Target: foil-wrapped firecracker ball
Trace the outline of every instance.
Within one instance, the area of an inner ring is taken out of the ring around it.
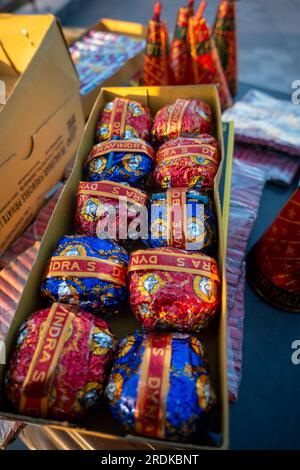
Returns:
[[[191,251],[200,251],[210,255],[215,253],[217,234],[217,222],[214,210],[212,198],[207,192],[202,194],[197,191],[180,188],[172,188],[163,193],[157,193],[152,195],[149,200],[148,207],[148,222],[149,232],[148,237],[142,240],[146,246],[154,248],[166,246],[170,246]]]
[[[98,143],[92,148],[84,167],[84,179],[87,181],[93,181],[108,180],[122,183],[126,183],[140,188],[145,186],[149,176],[152,171],[154,163],[154,149],[147,143],[141,139],[119,140],[115,139],[110,141]]]
[[[155,141],[161,143],[171,139],[175,139],[180,136],[198,136],[201,134],[210,133],[212,122],[212,113],[209,105],[203,101],[194,99],[190,100],[186,99],[178,99],[172,104],[166,105],[156,113],[153,123],[152,130],[152,136]]]
[[[123,139],[139,138],[147,141],[150,137],[151,116],[149,108],[143,105],[139,102],[130,100],[125,98],[115,98],[113,101],[106,103],[103,110],[99,121],[96,128],[95,138],[97,141],[110,140],[116,137]]]
[[[116,344],[116,340],[104,321],[76,307],[63,304],[54,303],[50,308],[34,312],[21,327],[15,348],[7,370],[5,381],[6,393],[9,399],[21,414],[44,418],[70,420],[75,420],[84,415],[88,408],[97,405],[102,394],[104,383],[107,377],[107,372],[114,354]]]
[[[217,172],[219,164],[219,157],[218,146],[215,138],[207,134],[203,134],[196,138],[181,137],[169,141],[163,144],[159,149],[156,156],[156,164],[153,176],[154,180],[158,184],[164,189],[182,187],[194,188],[198,190],[203,189],[212,189],[214,184],[214,178]]]
[[[210,319],[216,315],[220,304],[220,280],[216,259],[200,254],[187,254],[186,251],[167,247],[159,249],[140,250],[132,252],[129,267],[129,282],[130,304],[136,317],[146,329],[165,328],[185,332],[194,332],[198,331],[207,325]]]
[[[139,233],[137,225],[138,215],[147,213],[146,205],[147,201],[147,195],[143,192],[137,189],[124,184],[115,183],[110,181],[103,181],[99,182],[80,182],[77,191],[76,222],[76,228],[77,232],[87,235],[96,236],[102,239],[114,239],[128,248],[139,237]]]
[[[105,391],[105,395],[112,413],[115,418],[123,427],[126,432],[141,435],[148,437],[183,442],[198,442],[207,438],[208,424],[208,415],[216,400],[214,391],[209,377],[208,366],[203,346],[196,336],[179,333],[144,333],[136,332],[120,341],[118,350]]]
[[[78,305],[85,309],[94,313],[107,314],[117,312],[127,297],[127,279],[128,255],[126,250],[115,242],[82,235],[69,235],[60,239],[47,268],[41,286],[42,295],[53,302],[62,302],[68,304]]]

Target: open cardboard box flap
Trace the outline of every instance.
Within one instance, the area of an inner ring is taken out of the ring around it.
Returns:
[[[15,15],[5,14],[0,16],[0,75],[6,94],[6,101],[0,108],[0,193],[1,197],[0,214],[0,255],[28,224],[43,202],[43,196],[59,181],[68,162],[75,154],[84,124],[79,93],[79,80],[58,22],[53,15]],[[50,158],[53,164],[50,170]]]
[[[78,182],[82,177],[82,167],[94,142],[94,133],[99,114],[105,103],[117,96],[127,97],[131,99],[137,99],[150,107],[153,116],[163,106],[168,103],[173,102],[178,98],[199,98],[204,100],[211,106],[214,118],[214,126],[213,133],[217,139],[221,155],[221,164],[215,179],[215,203],[218,221],[219,244],[218,249],[218,262],[222,280],[222,289],[220,313],[200,335],[207,349],[212,379],[217,393],[217,405],[210,417],[209,426],[211,431],[221,434],[221,445],[217,448],[224,449],[228,444],[228,410],[227,377],[226,307],[225,256],[224,248],[223,225],[218,189],[222,171],[224,156],[221,115],[217,88],[211,84],[201,86],[165,87],[109,88],[102,90],[93,109],[78,151],[74,168],[55,209],[42,242],[40,250],[26,285],[6,341],[8,360],[13,349],[18,328],[30,313],[46,305],[40,294],[40,282],[49,259],[60,237],[73,232],[75,199]],[[211,449],[215,447],[208,443],[184,444],[174,443],[134,436],[125,436],[121,429],[112,419],[104,406],[89,414],[85,420],[77,427],[69,423],[60,423],[43,419],[38,419],[17,415],[5,398],[3,387],[3,382],[5,371],[5,366],[1,367],[1,378],[2,386],[0,400],[0,415],[5,418],[19,420],[31,423],[50,426],[59,429],[63,428],[69,431],[76,429],[83,433],[107,439],[128,439],[132,441],[147,441],[159,448],[169,448],[173,447],[201,449]],[[108,321],[114,333],[120,338],[140,327],[129,308],[124,308],[122,314],[117,315]],[[227,185],[231,178],[225,178],[224,200],[227,204],[230,189]]]

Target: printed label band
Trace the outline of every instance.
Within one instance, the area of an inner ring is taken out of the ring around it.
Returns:
[[[20,405],[20,409],[21,413],[46,417],[48,408],[48,395],[53,379],[53,375],[66,340],[67,334],[77,308],[56,303],[53,303],[47,319],[44,324],[38,343],[25,378],[21,394]]]
[[[180,132],[181,131],[182,121],[183,116],[186,109],[189,103],[189,100],[181,99],[177,99],[173,106],[172,112],[171,112],[168,120],[167,129],[167,134]]]
[[[99,260],[98,258],[85,256],[80,257],[60,256],[53,256],[50,261],[49,267],[46,273],[46,278],[58,276],[61,277],[73,275],[77,277],[89,278],[95,278],[108,281],[118,285],[126,286],[127,282],[127,268],[123,265],[114,263],[108,260]]]
[[[124,133],[125,129],[126,116],[129,100],[124,98],[116,98],[114,101],[110,121],[110,127],[109,138],[111,139],[115,136],[121,137]]]
[[[194,156],[207,159],[212,161],[216,164],[218,164],[218,160],[216,156],[218,151],[212,146],[205,144],[200,145],[193,144],[195,145],[189,145],[178,147],[172,147],[164,149],[158,152],[157,157],[157,163],[165,162],[184,157],[194,157]]]
[[[217,264],[214,259],[203,255],[195,255],[160,252],[153,250],[139,250],[132,253],[129,264],[128,272],[139,271],[147,271],[160,270],[174,272],[185,272],[193,274],[206,276],[219,282],[220,282]]]
[[[187,189],[169,189],[167,192],[167,218],[168,240],[168,245],[176,248],[180,248],[184,249],[186,246],[186,195]]]
[[[129,141],[121,140],[114,140],[109,142],[103,142],[95,146],[91,151],[86,162],[85,161],[85,166],[89,164],[93,160],[98,157],[108,154],[112,151],[119,152],[123,151],[127,153],[142,153],[148,156],[152,159],[154,159],[154,150],[148,145],[144,143],[140,142],[136,142],[128,140]]]

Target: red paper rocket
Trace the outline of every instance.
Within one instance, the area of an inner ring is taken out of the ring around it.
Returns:
[[[188,38],[191,62],[190,67],[190,82],[196,84],[219,84],[219,93],[222,110],[232,105],[232,101],[231,96],[223,69],[220,60],[219,55],[210,31],[205,19],[197,14],[189,19]]]
[[[146,49],[144,59],[144,85],[149,86],[163,86],[171,84],[171,74],[169,60],[169,45],[167,25],[166,22],[160,20],[161,6],[160,2],[157,2],[154,7],[154,13],[153,17],[149,22],[148,28]]]

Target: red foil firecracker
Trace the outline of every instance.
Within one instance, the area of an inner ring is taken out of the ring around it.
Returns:
[[[96,141],[111,140],[115,137],[122,139],[140,138],[147,141],[150,137],[151,116],[149,108],[136,101],[118,97],[112,101],[105,104],[105,105],[98,123],[96,129],[95,137]]]
[[[152,136],[154,140],[161,143],[168,140],[176,138],[180,136],[197,136],[204,133],[210,133],[212,122],[212,115],[210,107],[208,104],[201,100],[196,100],[178,99],[172,104],[166,105],[157,112],[154,119],[152,129]]]
[[[158,249],[139,250],[132,253],[128,270],[129,276],[130,304],[135,315],[144,327],[149,329],[160,328],[170,328],[180,331],[197,331],[206,326],[210,319],[215,316],[219,306],[220,298],[220,281],[216,259],[200,254],[189,255],[183,250],[172,248],[160,248]]]
[[[146,49],[144,57],[144,86],[161,86],[170,85],[172,81],[169,59],[169,44],[167,24],[160,19],[161,7],[160,2],[157,2],[154,7],[154,13],[153,18],[149,21],[147,35]]]
[[[104,321],[82,310],[63,304],[54,303],[51,308],[35,312],[21,327],[14,352],[8,368],[5,381],[6,393],[9,399],[21,414],[45,418],[70,420],[77,419],[83,415],[87,409],[99,403],[107,373],[107,369],[113,357],[116,341]]]
[[[248,278],[252,286],[264,299],[276,307],[285,310],[295,312],[300,312],[300,247],[299,243],[300,229],[300,185],[275,220],[259,240],[251,251],[248,256],[247,272]]]
[[[159,148],[156,157],[156,164],[153,176],[155,182],[160,185],[163,189],[183,187],[200,190],[213,188],[214,178],[217,172],[219,164],[219,158],[218,146],[215,138],[207,134],[203,134],[196,138],[182,137],[168,141]]]
[[[135,240],[137,225],[130,223],[137,218],[138,214],[142,211],[146,212],[147,196],[144,192],[125,184],[122,184],[109,181],[101,181],[99,182],[80,182],[77,191],[76,224],[76,230],[80,233],[87,235],[96,236],[99,238],[106,238],[113,239],[127,246]]]
[[[219,95],[222,109],[226,109],[232,105],[232,100],[226,79],[215,43],[205,19],[203,18],[191,17],[189,22],[188,35],[189,48],[191,57],[191,77],[190,82],[196,84],[219,84]]]
[[[221,0],[218,8],[215,22],[213,30],[213,35],[217,49],[218,49],[220,59],[228,84],[230,91],[233,96],[237,94],[237,49],[236,26],[236,0]]]
[[[188,23],[189,19],[193,14],[193,1],[186,7],[179,7],[176,23],[173,40],[171,44],[170,53],[170,60],[171,68],[173,73],[174,83],[177,85],[182,85],[186,83],[187,77],[188,48],[187,37]]]

